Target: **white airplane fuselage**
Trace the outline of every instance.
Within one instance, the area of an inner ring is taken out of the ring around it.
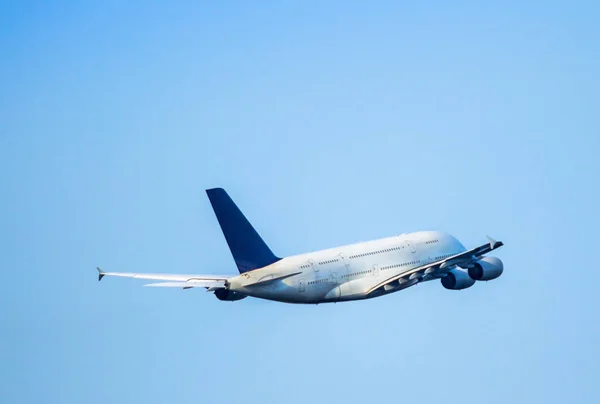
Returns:
[[[289,303],[318,303],[359,300],[399,291],[415,283],[435,279],[436,277],[422,277],[374,295],[367,292],[384,280],[417,267],[449,257],[465,251],[465,247],[454,237],[446,233],[434,231],[423,231],[328,249],[284,258],[268,266],[243,273],[229,279],[229,290],[247,296]],[[269,283],[269,279],[282,277]]]
[[[276,256],[232,200],[223,188],[213,188],[206,191],[237,268],[240,275],[179,274],[118,272],[105,272],[97,268],[99,281],[105,276],[151,280],[156,282],[145,285],[150,287],[191,289],[204,288],[222,301],[237,301],[250,296],[279,302],[313,304],[367,299],[393,293],[426,281],[440,278],[442,287],[451,290],[461,290],[471,287],[478,281],[488,281],[498,278],[503,272],[502,260],[485,255],[504,245],[488,236],[488,243],[467,250],[454,236],[438,231],[424,231],[412,233],[282,258]]]

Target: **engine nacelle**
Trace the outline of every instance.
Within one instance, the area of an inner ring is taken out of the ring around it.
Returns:
[[[459,268],[455,268],[448,272],[445,277],[441,278],[441,282],[444,288],[451,290],[459,290],[468,288],[474,285],[475,280],[470,277],[466,270]]]
[[[494,257],[485,257],[475,263],[474,266],[468,269],[468,275],[473,279],[477,281],[487,281],[492,280],[499,277],[503,272],[503,265],[502,261],[498,258]]]
[[[217,298],[222,301],[235,301],[243,299],[247,297],[248,296],[226,289],[218,289],[214,291],[214,293]]]

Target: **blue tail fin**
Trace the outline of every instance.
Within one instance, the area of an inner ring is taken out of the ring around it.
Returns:
[[[207,194],[239,271],[241,273],[266,266],[281,259],[276,257],[270,249],[223,188],[216,188],[206,190]]]

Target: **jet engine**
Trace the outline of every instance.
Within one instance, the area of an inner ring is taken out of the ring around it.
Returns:
[[[247,297],[247,296],[230,290],[228,289],[218,289],[214,291],[214,293],[217,298],[222,301],[235,301],[243,299]]]
[[[441,280],[443,287],[450,290],[459,290],[468,288],[472,286],[476,281],[470,277],[466,270],[460,268],[456,268],[449,271]]]
[[[488,281],[497,278],[502,274],[503,270],[503,265],[502,261],[498,258],[494,257],[485,257],[476,262],[473,267],[468,269],[468,274],[471,279],[478,281]]]

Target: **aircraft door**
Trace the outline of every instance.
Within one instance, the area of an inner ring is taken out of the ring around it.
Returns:
[[[300,279],[299,282],[299,292],[304,292],[305,290],[305,283],[304,279]]]
[[[340,253],[338,256],[341,263],[342,262],[343,264],[343,268],[342,273],[345,274],[349,274],[351,269],[350,266],[350,262],[346,255],[344,253]]]
[[[417,252],[416,251],[414,244],[409,240],[406,240],[405,242],[408,247],[411,251],[413,253]]]
[[[379,267],[376,263],[372,268],[373,276],[377,277],[379,274]]]
[[[332,269],[330,273],[330,282],[333,284],[338,284],[337,271],[336,273],[335,269]]]
[[[352,288],[351,283],[345,283],[345,276],[351,274],[351,269],[350,260],[343,252],[338,255],[340,261],[343,265],[338,266],[340,275],[336,280],[336,284],[340,285],[345,284],[344,290],[338,286],[336,289],[339,294],[338,298],[344,294],[352,294]]]

